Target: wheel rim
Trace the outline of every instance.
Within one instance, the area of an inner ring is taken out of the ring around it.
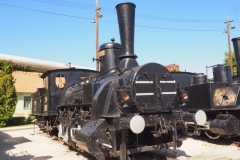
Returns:
[[[207,137],[211,139],[217,139],[221,137],[221,135],[219,134],[209,133],[205,131],[206,132],[204,132]]]

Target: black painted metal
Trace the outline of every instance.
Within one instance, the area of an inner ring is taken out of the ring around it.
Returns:
[[[217,118],[213,120],[210,124],[210,128],[211,132],[218,134],[232,136],[236,136],[238,135],[240,131],[239,120],[234,116],[230,114],[220,114],[215,117]]]
[[[234,38],[232,39],[235,55],[237,67],[237,74],[240,75],[240,37],[236,37],[238,38]]]
[[[224,137],[239,136],[240,132],[239,127],[240,129],[240,99],[239,92],[240,90],[239,75],[232,77],[231,69],[230,66],[219,65],[215,65],[213,69],[213,81],[208,81],[204,74],[197,75],[192,77],[192,85],[181,85],[182,90],[186,92],[188,96],[188,100],[184,102],[185,103],[181,106],[181,110],[193,112],[191,113],[183,114],[183,120],[190,121],[194,121],[194,114],[199,110],[205,111],[207,118],[208,123],[206,123],[200,127],[195,124],[193,128],[196,130],[202,130],[205,132],[211,132]],[[234,44],[237,62],[239,63],[239,57],[240,59],[239,50],[239,43],[240,38],[236,38],[232,40]],[[190,76],[179,73],[181,76],[174,76],[178,74],[173,73],[173,77],[179,82],[185,78],[189,81]],[[188,127],[192,128],[192,124]]]
[[[192,85],[198,85],[202,84],[207,83],[207,79],[206,75],[202,74],[204,73],[199,73],[201,74],[198,74],[192,78]]]
[[[230,110],[240,108],[238,107],[237,106],[237,101],[238,97],[239,85],[228,85],[228,83],[207,83],[205,84],[199,85],[186,87],[185,89],[188,93],[189,101],[186,102],[186,106],[183,106],[183,109],[191,111],[203,110],[207,111],[212,110],[224,110],[222,109]]]
[[[137,56],[137,55],[134,54],[134,35],[135,15],[135,4],[131,3],[121,3],[116,6],[117,11],[119,28],[121,41],[122,49],[122,55],[118,58],[120,58],[120,62],[119,67],[122,68],[132,68],[138,66],[138,64],[136,60]]]
[[[181,88],[188,87],[186,86],[191,86],[192,84],[192,78],[196,76],[197,75],[196,73],[186,72],[171,72],[171,74],[174,80],[175,80],[179,83]]]
[[[67,92],[69,93],[68,87],[73,86],[71,85],[75,83],[81,81],[81,78],[85,78],[96,74],[96,71],[83,69],[77,69],[71,68],[69,69],[65,69],[51,70],[46,72],[41,75],[41,77],[43,80],[45,87],[40,89],[32,95],[32,115],[37,116],[37,119],[39,123],[44,123],[46,127],[47,126],[47,122],[52,123],[48,125],[53,125],[53,124],[58,113],[57,108],[57,106],[61,104],[64,105],[71,103],[69,104],[74,104],[75,100],[72,96],[75,94],[71,94],[71,98],[65,98],[61,96],[64,95],[69,97],[70,95],[65,93]],[[65,79],[65,83],[63,88],[58,88],[56,85],[56,78],[60,73]],[[76,87],[74,91],[75,92],[70,92],[72,93],[76,92]]]
[[[83,99],[82,104],[85,105],[91,105],[92,103],[93,98],[97,90],[99,89],[100,85],[99,83],[85,83],[87,84],[83,84]]]
[[[119,157],[123,160],[127,159],[130,154],[165,148],[173,146],[174,150],[182,144],[180,137],[185,136],[185,130],[181,115],[181,113],[174,110],[178,96],[177,92],[179,89],[177,83],[168,70],[162,65],[155,63],[149,63],[138,67],[136,60],[137,56],[134,53],[133,45],[134,31],[134,19],[135,5],[131,3],[123,3],[116,6],[119,18],[121,39],[123,47],[123,54],[120,58],[121,61],[119,65],[122,69],[116,68],[117,64],[116,57],[120,52],[120,45],[112,42],[104,44],[100,48],[101,74],[94,74],[95,72],[87,70],[87,71],[68,70],[68,74],[60,70],[46,73],[41,77],[47,79],[46,93],[48,93],[49,101],[53,101],[54,96],[59,96],[61,91],[61,101],[55,102],[56,106],[50,103],[48,107],[56,108],[57,118],[54,124],[58,129],[58,136],[64,140],[69,146],[88,152],[99,160],[103,160],[107,157]],[[145,122],[135,122],[139,125],[145,126],[142,132],[135,134],[132,130],[135,126],[131,127],[131,120],[137,115]],[[66,79],[67,84],[61,89],[58,88],[59,94],[56,90],[57,88],[54,83],[54,77],[59,74],[63,75]]]
[[[109,43],[106,43],[100,46],[99,50],[100,56],[99,55],[100,63],[100,74],[108,72],[112,73],[113,71],[114,73],[119,64],[119,57],[121,54],[121,45],[117,43],[114,43],[114,39],[110,39],[113,41]]]
[[[159,64],[155,63],[149,63],[145,65],[144,65],[138,70],[134,74],[134,76],[132,92],[133,101],[140,111],[148,113],[153,112],[157,112],[166,110],[170,110],[172,109],[174,100],[176,96],[176,92],[177,88],[176,83],[169,72],[168,71],[165,67]],[[152,95],[140,95],[143,94],[147,94],[145,93],[154,94]],[[157,69],[153,72],[153,68]],[[146,83],[139,83],[137,82],[142,82],[141,81]]]
[[[232,73],[231,68],[230,66],[218,65],[217,66],[213,68],[214,83],[215,82],[220,82],[231,83],[232,81]]]

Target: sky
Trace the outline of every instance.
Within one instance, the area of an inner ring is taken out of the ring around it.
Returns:
[[[231,25],[237,28],[230,30],[231,38],[240,37],[240,0],[182,0],[128,0],[136,5],[134,53],[138,56],[137,60],[140,65],[151,62],[156,62],[163,65],[174,64],[178,64],[181,71],[200,73],[205,73],[206,66],[211,66],[217,64],[222,64],[224,59],[224,53],[228,51],[228,43],[227,34],[223,31],[227,28],[225,23],[226,19],[232,20]],[[70,63],[76,65],[95,68],[95,64],[92,60],[95,55],[95,39],[96,35],[95,28],[95,24],[91,23],[95,16],[95,0],[0,0],[0,53],[63,63]],[[99,19],[99,46],[104,43],[110,42],[110,38],[115,38],[115,42],[120,43],[119,31],[115,7],[118,3],[127,2],[119,0],[98,0],[100,11],[103,17]]]

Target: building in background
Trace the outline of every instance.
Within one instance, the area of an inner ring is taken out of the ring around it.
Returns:
[[[29,66],[33,67],[33,72],[15,71],[12,74],[15,80],[15,87],[18,99],[15,112],[13,116],[17,117],[22,116],[28,117],[31,113],[31,95],[38,90],[36,89],[38,88],[42,88],[43,86],[43,81],[40,77],[40,75],[46,71],[50,70],[67,68],[72,67],[78,68],[81,69],[87,69],[96,70],[93,68],[85,67],[81,66],[71,65],[71,63],[66,64],[54,62],[35,59],[17,56],[15,56],[4,54],[0,54],[0,61],[3,60],[11,60],[13,63],[24,66]]]
[[[43,86],[43,82],[41,78],[38,77],[43,73],[37,72],[28,72],[18,71],[14,71],[12,74],[15,80],[15,87],[17,95],[18,101],[17,103],[15,112],[13,116],[18,117],[28,117],[31,113],[31,94],[35,92],[36,92],[37,88],[42,88]]]

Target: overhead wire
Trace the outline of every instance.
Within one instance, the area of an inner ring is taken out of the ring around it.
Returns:
[[[200,20],[188,19],[177,18],[163,17],[156,16],[141,14],[137,14],[136,12],[136,17],[146,19],[158,20],[165,21],[183,22],[187,22],[202,23],[217,23],[221,22],[222,24],[222,20],[216,20],[198,19]],[[52,4],[61,6],[70,7],[86,9],[91,9],[95,7],[94,5],[82,3],[65,0],[31,0],[33,1],[43,3]],[[103,6],[102,10],[108,13],[110,13],[115,14],[115,10],[111,8]]]
[[[68,17],[75,18],[84,19],[88,19],[88,20],[92,18],[89,18],[78,16],[64,14],[52,12],[39,10],[35,9],[31,9],[29,8],[16,6],[2,3],[0,3],[0,5],[11,7],[21,9],[32,11],[44,13],[51,14],[55,15]]]
[[[5,6],[21,9],[43,13],[55,15],[67,17],[74,18],[83,19],[92,20],[92,18],[90,18],[79,16],[65,14],[52,12],[39,10],[35,9],[28,8],[24,7],[21,7],[13,5],[2,3],[0,3],[0,5]],[[208,32],[218,32],[223,30],[217,30],[211,29],[213,30],[207,29],[208,30],[200,29],[194,29],[178,28],[160,27],[150,26],[142,25],[138,25],[136,24],[135,26],[144,28],[148,28],[164,30],[182,31],[191,31]],[[75,5],[76,7],[76,4],[81,6],[82,5],[87,6],[82,8],[87,9],[90,7],[94,7],[94,5],[92,5],[81,3],[67,3],[63,5],[67,5],[70,6],[70,4],[74,6]],[[51,2],[58,2],[56,1],[63,2],[69,2],[71,1],[61,0],[51,0]],[[116,23],[117,25],[117,22],[110,21],[106,20],[100,20],[103,22],[112,23]],[[39,1],[49,3],[49,0],[32,0],[35,1]],[[142,15],[142,17],[146,17],[151,18],[151,17],[151,16],[146,15]],[[183,20],[189,21],[189,19],[180,19]],[[153,16],[152,17],[152,18],[158,19],[156,18],[158,17]],[[169,18],[169,20],[174,20],[174,18]],[[161,19],[160,18],[160,17],[157,18]],[[203,19],[202,22],[204,21]],[[141,15],[140,13],[139,15]],[[178,20],[180,20],[179,18]]]
[[[51,4],[62,6],[68,7],[79,8],[85,9],[92,10],[92,8],[95,8],[95,6],[90,4],[81,3],[79,2],[75,2],[64,0],[31,0],[33,1],[42,3]]]

